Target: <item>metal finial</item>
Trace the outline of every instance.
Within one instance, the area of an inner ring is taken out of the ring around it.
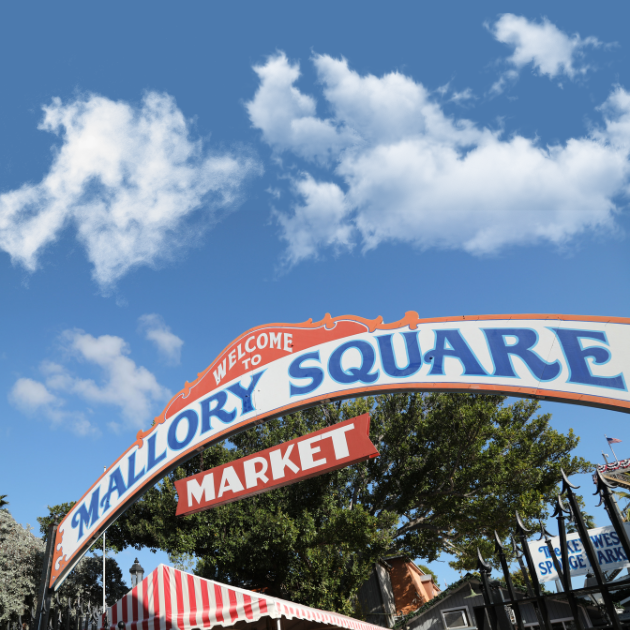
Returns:
[[[562,483],[562,487],[561,494],[565,494],[569,489],[579,489],[579,486],[576,486],[571,483],[568,479],[563,469],[561,469]]]
[[[515,514],[517,522],[517,529],[519,533],[526,534],[531,532],[532,530],[526,528],[517,510],[516,512],[515,510]]]
[[[513,554],[517,559],[522,557],[523,553],[518,546],[516,539],[514,535],[515,534],[511,534],[511,542]]]
[[[480,550],[477,546],[478,566],[479,570],[483,570],[489,572],[491,572],[492,568],[493,567],[486,562],[481,554]]]
[[[571,516],[571,510],[565,506],[560,495],[557,495],[556,506],[554,513],[553,512],[552,517],[564,516],[565,513]]]
[[[504,551],[504,548],[500,538],[496,530],[494,530],[495,548],[495,553],[499,553]]]
[[[594,495],[602,492],[605,488],[612,489],[613,487],[603,476],[598,469],[596,472],[597,481],[596,486],[597,486]]]
[[[538,540],[543,540],[544,537],[547,541],[549,537],[550,538],[554,537],[554,535],[548,531],[544,523],[543,523],[542,519],[539,519],[539,523],[541,532],[540,537]]]

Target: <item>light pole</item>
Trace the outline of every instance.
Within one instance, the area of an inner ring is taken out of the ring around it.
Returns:
[[[136,586],[142,582],[144,575],[144,570],[139,563],[138,558],[136,558],[134,563],[130,569],[131,579],[131,584],[132,590]]]
[[[104,531],[102,536],[103,542],[103,565],[102,570],[103,574],[102,579],[102,585],[103,607],[102,611],[104,615],[107,611],[106,596],[106,535]],[[107,467],[104,467],[104,472],[107,472]]]

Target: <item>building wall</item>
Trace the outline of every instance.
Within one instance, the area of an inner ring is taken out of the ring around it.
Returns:
[[[409,630],[445,630],[441,613],[450,609],[467,608],[468,616],[471,624],[475,625],[473,609],[474,607],[483,605],[484,601],[481,595],[471,598],[466,598],[470,593],[470,589],[467,584],[450,595],[446,597],[420,615],[408,621],[408,626]],[[479,586],[474,590],[479,594]]]
[[[393,590],[387,566],[377,563],[374,567],[369,579],[359,589],[358,596],[362,611],[365,616],[365,620],[369,623],[389,628],[393,626],[395,611]]]
[[[402,557],[386,559],[392,568],[390,574],[397,614],[408,614],[434,597],[440,590],[432,583],[431,576],[427,576],[412,562]]]

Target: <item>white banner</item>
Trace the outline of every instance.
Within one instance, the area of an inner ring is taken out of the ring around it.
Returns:
[[[630,566],[618,536],[612,526],[588,529],[589,536],[593,544],[601,569],[607,571]],[[550,551],[545,541],[542,540],[528,543],[536,569],[538,579],[542,582],[559,579]],[[579,537],[578,533],[567,534],[568,559],[571,576],[586,575],[591,569],[587,556]],[[561,567],[562,562],[559,537],[550,538]],[[630,536],[630,523],[625,523],[626,531]]]
[[[56,539],[51,584],[57,588],[80,557],[111,523],[147,490],[172,469],[212,444],[259,422],[325,401],[392,391],[450,391],[505,394],[583,404],[630,412],[630,395],[626,386],[630,375],[630,319],[552,315],[512,315],[421,319],[416,312],[408,312],[402,320],[387,325],[381,318],[370,320],[356,316],[326,317],[319,322],[308,321],[300,324],[270,324],[248,331],[229,344],[211,365],[174,397],[155,420],[89,488],[60,524]]]

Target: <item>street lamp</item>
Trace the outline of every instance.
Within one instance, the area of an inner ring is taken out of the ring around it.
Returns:
[[[131,584],[132,588],[133,588],[143,581],[144,574],[144,570],[139,563],[138,558],[136,558],[134,563],[130,569],[131,579]]]

